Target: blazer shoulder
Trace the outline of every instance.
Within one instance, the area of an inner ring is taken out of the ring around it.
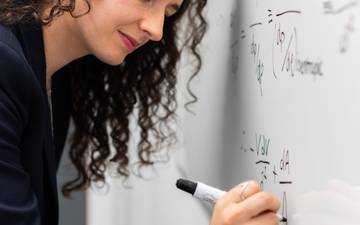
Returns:
[[[11,31],[10,27],[5,26],[0,24],[0,67],[1,71],[3,71],[0,75],[3,79],[3,75],[9,74],[9,71],[17,72],[22,70],[24,72],[29,72],[29,66],[27,61],[25,57],[20,43],[15,35]]]
[[[0,24],[0,42],[1,42],[9,47],[15,51],[24,58],[25,58],[23,52],[21,45],[14,33],[15,27],[10,27]]]
[[[29,82],[33,76],[31,76],[32,72],[31,68],[26,59],[24,55],[21,47],[19,42],[15,36],[10,30],[10,29],[1,25],[0,26],[0,84],[7,84],[7,82],[14,82],[21,86],[30,84]]]
[[[25,57],[12,45],[0,39],[0,98],[0,102],[6,99],[10,100],[18,113],[19,117],[25,123],[27,120],[30,104],[33,97],[36,82],[36,78],[33,74],[32,70]]]
[[[26,59],[13,48],[0,40],[0,87],[7,89],[15,85],[17,88],[25,88],[24,92],[33,81],[34,77]]]

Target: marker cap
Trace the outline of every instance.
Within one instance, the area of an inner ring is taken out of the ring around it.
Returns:
[[[195,192],[197,187],[197,183],[187,180],[183,179],[178,179],[176,183],[177,188],[178,188],[193,195]]]

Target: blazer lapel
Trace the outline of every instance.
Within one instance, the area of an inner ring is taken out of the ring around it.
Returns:
[[[22,25],[19,25],[19,37],[21,38],[20,42],[22,45],[25,56],[30,64],[39,82],[43,95],[42,95],[44,103],[46,107],[45,119],[45,123],[44,148],[45,162],[44,162],[46,173],[48,176],[48,178],[44,179],[50,182],[50,187],[54,201],[58,204],[57,192],[56,173],[56,166],[54,148],[50,114],[51,112],[46,91],[46,64],[42,31],[41,25],[35,22],[34,23]]]

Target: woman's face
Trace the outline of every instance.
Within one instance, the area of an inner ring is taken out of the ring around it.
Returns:
[[[111,65],[117,65],[121,63],[127,55],[146,43],[150,40],[155,41],[161,41],[163,34],[163,29],[165,16],[170,16],[174,14],[181,5],[184,0],[88,0],[91,5],[91,10],[87,14],[75,19],[76,28],[79,36],[87,51],[94,55],[99,59],[104,62]],[[76,3],[76,9],[74,13],[76,15],[86,12],[88,8],[84,0],[81,0]]]

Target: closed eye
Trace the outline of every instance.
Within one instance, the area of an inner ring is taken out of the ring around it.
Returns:
[[[175,13],[179,10],[180,6],[176,4],[173,4],[169,6],[167,12],[166,11],[166,16],[169,17],[175,14],[177,14]]]

